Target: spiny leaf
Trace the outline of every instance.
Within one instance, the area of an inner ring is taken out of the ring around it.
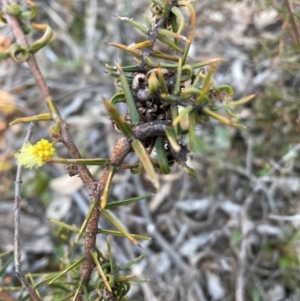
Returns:
[[[148,80],[149,92],[150,94],[154,94],[158,91],[160,87],[160,83],[157,78],[156,76],[156,72],[154,71],[155,72],[151,72],[149,77]]]
[[[51,114],[49,113],[44,113],[37,115],[28,117],[18,118],[9,123],[9,127],[10,126],[20,123],[26,123],[40,121],[50,121],[51,119]]]
[[[53,283],[68,272],[74,268],[81,263],[84,259],[84,257],[82,257],[80,258],[72,264],[65,269],[65,270],[60,273],[55,277],[48,283],[49,285]]]
[[[101,210],[102,209],[106,208],[107,201],[110,188],[113,176],[115,172],[115,167],[113,166],[109,166],[109,172],[105,185],[101,198],[100,203]]]
[[[192,4],[188,1],[178,1],[178,5],[180,6],[184,6],[188,8],[190,12],[190,24],[188,40],[186,44],[182,58],[183,65],[184,64],[185,64],[192,41],[193,41],[195,24],[196,16],[194,8]]]
[[[72,232],[77,233],[81,230],[77,228],[78,227],[72,226],[70,225],[54,219],[50,219],[50,222],[68,230],[72,231]]]
[[[190,112],[188,116],[189,124],[189,150],[192,155],[194,151],[195,137],[195,112]]]
[[[212,65],[209,69],[207,74],[205,77],[203,85],[202,91],[198,97],[197,98],[195,102],[196,105],[199,106],[205,98],[210,89],[213,84],[213,82],[211,79],[212,75],[216,68],[216,65]]]
[[[133,260],[119,266],[120,270],[124,270],[128,269],[135,264],[140,262],[144,259],[145,255],[145,253],[142,254]]]
[[[108,160],[109,159],[99,158],[81,159],[69,159],[59,158],[55,158],[47,161],[47,163],[67,164],[88,165],[100,165],[102,166],[107,164]]]
[[[134,99],[124,74],[121,67],[117,62],[116,65],[120,73],[120,80],[122,85],[123,91],[125,95],[126,101],[129,108],[129,113],[131,120],[132,124],[135,125],[139,124],[139,114],[135,105]]]
[[[75,240],[75,244],[77,244],[80,239],[85,232],[85,230],[87,226],[89,220],[93,212],[99,201],[97,200],[93,200],[91,203],[91,205],[87,214],[83,223]]]
[[[157,50],[153,50],[152,55],[154,57],[167,60],[172,61],[178,62],[179,60],[179,58],[175,56],[167,54],[164,53]]]
[[[158,31],[159,34],[165,36],[171,37],[182,40],[188,43],[191,41],[187,38],[177,33],[175,33],[169,30],[161,28],[159,28]]]
[[[190,176],[194,178],[196,178],[197,175],[194,169],[193,169],[186,164],[186,162],[181,162],[180,164],[185,172]]]
[[[168,89],[163,75],[162,68],[160,67],[158,68],[157,68],[156,72],[157,72],[159,83],[160,81],[160,86],[163,93],[167,93],[168,91]]]
[[[117,48],[128,52],[134,55],[139,57],[142,56],[142,51],[138,49],[136,49],[132,47],[117,43],[108,43],[108,45],[112,46]]]
[[[158,190],[159,186],[159,182],[158,177],[155,171],[151,161],[149,155],[145,149],[143,145],[139,140],[135,139],[132,143],[132,147],[142,163],[152,183],[157,190]]]
[[[181,76],[181,82],[183,82],[187,81],[193,77],[194,75],[194,70],[192,65],[184,65],[182,68],[182,72],[183,74]]]
[[[117,103],[125,103],[126,101],[125,94],[122,92],[118,93],[117,93],[113,95],[109,101],[111,104],[115,105]]]
[[[140,162],[139,162],[136,168],[131,168],[130,170],[132,174],[136,175],[141,173],[143,169],[143,164]]]
[[[132,235],[128,232],[124,226],[115,219],[109,211],[105,209],[101,209],[101,213],[119,230],[124,236],[125,237],[129,239],[133,244],[138,245],[138,243],[136,239],[132,237]]]
[[[172,125],[175,126],[188,114],[192,111],[193,107],[191,106],[187,106],[187,107],[183,109],[177,117],[173,119]]]
[[[93,258],[94,262],[95,262],[96,268],[102,279],[106,287],[109,291],[110,292],[112,292],[112,289],[108,281],[107,282],[107,277],[102,268],[98,259],[97,254],[95,251],[96,250],[91,250],[90,253]]]
[[[136,72],[140,71],[140,67],[137,65],[131,65],[129,66],[121,66],[123,72]],[[106,63],[105,66],[108,70],[112,71],[116,71],[118,70],[116,66],[111,66]]]
[[[207,108],[203,108],[203,112],[210,116],[211,117],[225,124],[234,126],[246,129],[247,127],[241,124],[236,123],[232,122],[232,121],[224,116],[221,115],[214,112]]]
[[[115,236],[120,237],[124,237],[124,234],[122,232],[114,230],[104,229],[98,229],[97,233],[101,233],[102,234]],[[152,238],[147,236],[134,234],[130,233],[131,236],[137,240],[152,240]]]
[[[119,20],[127,22],[139,30],[146,35],[150,34],[149,33],[149,29],[147,27],[140,23],[133,20],[133,19],[126,17],[121,17],[119,16],[118,18]]]
[[[182,72],[182,59],[180,58],[177,66],[177,70],[176,81],[173,92],[174,95],[178,95],[180,91],[181,78]]]
[[[53,31],[51,27],[47,24],[43,24],[31,23],[32,27],[37,30],[40,31],[44,31],[44,35],[39,39],[35,41],[31,46],[30,44],[30,51],[31,53],[35,53],[48,44],[51,39],[53,35]]]
[[[179,22],[178,26],[177,27],[177,33],[180,33],[182,30],[184,26],[184,19],[183,15],[180,10],[180,9],[176,7],[172,7],[171,12],[175,15]]]
[[[111,117],[116,123],[123,134],[127,137],[131,136],[132,135],[132,131],[131,127],[124,119],[119,113],[116,109],[113,104],[112,104],[108,101],[104,100],[104,104],[108,112]]]
[[[160,137],[159,136],[156,140],[155,144],[155,148],[157,155],[157,159],[160,170],[165,174],[169,174],[170,173],[170,169],[168,160],[164,144],[164,138]]]
[[[111,202],[106,204],[106,208],[104,209],[110,209],[121,206],[131,204],[129,203],[137,202],[144,199],[148,198],[154,195],[153,193],[151,193],[141,196],[128,199],[119,201]]]
[[[166,135],[172,147],[175,151],[175,152],[179,152],[181,149],[181,148],[177,141],[176,135],[174,129],[170,127],[166,127],[165,129]]]

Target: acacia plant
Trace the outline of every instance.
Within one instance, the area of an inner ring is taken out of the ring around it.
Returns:
[[[50,42],[52,35],[52,28],[46,24],[37,24],[32,21],[37,13],[34,3],[28,0],[25,8],[6,0],[2,0],[1,21],[7,23],[13,32],[16,42],[0,55],[2,59],[12,58],[16,63],[27,63],[48,107],[48,111],[35,116],[20,118],[11,122],[10,126],[22,122],[34,122],[49,120],[50,141],[45,138],[33,145],[28,141],[32,134],[31,126],[22,148],[16,154],[18,165],[16,192],[15,259],[16,272],[27,292],[22,298],[30,295],[33,300],[42,300],[47,294],[53,300],[125,300],[132,281],[143,281],[135,275],[122,274],[122,268],[128,267],[141,260],[143,256],[138,257],[122,267],[117,268],[113,258],[115,257],[110,245],[109,235],[122,236],[138,246],[138,239],[152,239],[147,237],[131,234],[119,223],[113,217],[109,209],[137,201],[149,196],[139,196],[132,199],[115,202],[108,202],[112,179],[117,171],[121,172],[123,168],[130,168],[132,172],[138,174],[144,169],[153,185],[154,192],[159,190],[158,174],[170,174],[172,164],[179,164],[191,177],[195,176],[195,171],[186,164],[188,156],[194,152],[195,128],[214,118],[226,125],[243,126],[231,120],[237,117],[231,109],[251,99],[253,95],[237,101],[233,101],[233,89],[226,85],[214,87],[212,77],[220,58],[197,62],[189,57],[189,49],[193,42],[196,17],[192,0],[152,0],[150,4],[151,18],[145,17],[145,24],[139,23],[127,17],[118,17],[121,22],[126,22],[145,35],[145,39],[133,45],[110,43],[110,45],[128,53],[133,57],[132,65],[124,66],[116,62],[115,66],[106,65],[109,75],[115,78],[119,91],[108,100],[103,100],[115,130],[121,134],[109,158],[82,158],[70,134],[68,126],[62,118],[36,62],[34,54]],[[88,192],[90,199],[90,209],[81,227],[77,228],[57,221],[52,222],[76,234],[69,241],[69,261],[64,261],[60,271],[40,274],[22,275],[20,265],[19,236],[19,219],[21,166],[29,168],[42,166],[45,162],[67,164],[70,174],[79,176]],[[57,143],[63,143],[72,159],[53,158]],[[25,36],[32,30],[44,31],[43,37],[29,45]],[[103,172],[100,179],[94,179],[86,165],[103,165]],[[116,232],[98,228],[100,216],[107,219],[117,228]],[[107,235],[107,253],[96,246],[96,235]],[[138,161],[134,166],[125,163],[126,157],[131,151],[137,155]],[[84,245],[82,257],[76,258],[72,255],[74,247]],[[127,113],[122,117],[117,108],[117,103],[124,103],[127,107]],[[167,52],[157,51],[157,45],[164,45]],[[42,293],[39,289],[41,285],[46,286]]]

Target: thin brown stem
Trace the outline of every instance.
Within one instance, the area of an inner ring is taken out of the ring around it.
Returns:
[[[21,193],[20,195],[22,180],[22,166],[18,165],[15,183],[15,191],[14,214],[14,253],[15,271],[18,278],[22,284],[26,289],[34,301],[41,301],[35,290],[33,288],[26,280],[21,271],[21,266],[20,262],[21,258],[20,245],[20,213]],[[26,136],[24,142],[25,143],[31,139],[32,133],[34,129],[34,123],[31,123]]]

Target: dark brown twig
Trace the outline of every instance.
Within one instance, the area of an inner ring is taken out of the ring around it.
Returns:
[[[92,257],[90,252],[95,248],[98,226],[100,216],[99,203],[98,202],[90,218],[86,229],[85,248],[85,260],[83,263],[83,267],[81,275],[83,282],[84,286],[88,285],[91,273],[94,267],[94,261]],[[124,137],[119,140],[115,146],[109,159],[109,164],[117,167],[121,166],[124,159],[131,150],[131,146],[128,140]],[[103,192],[109,173],[109,166],[107,166],[103,172],[98,184],[97,189],[94,194],[94,198],[91,200],[99,200]]]

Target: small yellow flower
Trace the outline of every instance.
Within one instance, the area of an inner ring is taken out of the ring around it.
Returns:
[[[15,158],[17,159],[18,164],[31,169],[33,167],[41,167],[45,162],[53,157],[55,153],[55,148],[54,148],[52,143],[45,139],[42,139],[33,145],[29,142],[26,142],[19,151],[15,154]]]

